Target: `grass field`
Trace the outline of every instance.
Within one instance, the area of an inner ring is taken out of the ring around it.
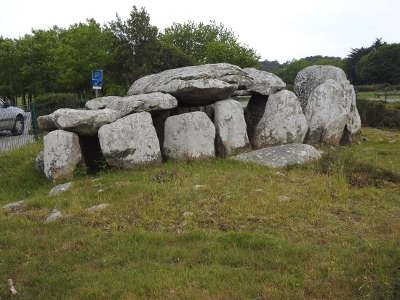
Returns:
[[[41,145],[0,154],[0,205],[26,199],[26,211],[15,216],[0,210],[0,299],[134,299],[138,298],[189,299],[400,299],[400,131],[386,131],[364,128],[360,141],[350,147],[327,147],[322,161],[304,166],[275,170],[265,167],[228,160],[187,163],[169,163],[152,168],[128,171],[109,170],[93,176],[86,176],[82,169],[78,171],[71,190],[53,198],[46,196],[53,185],[35,172],[33,160]],[[43,219],[56,206],[66,217],[58,223],[44,224]],[[108,208],[96,214],[85,213],[84,209],[100,203],[110,203]],[[11,298],[7,286],[7,278],[12,278],[19,295]]]
[[[383,91],[377,91],[373,92],[358,92],[357,95],[358,99],[360,99],[372,101],[379,101],[386,102],[386,108],[391,109],[400,109],[400,91],[388,91],[386,94],[386,99],[385,96],[385,92]]]

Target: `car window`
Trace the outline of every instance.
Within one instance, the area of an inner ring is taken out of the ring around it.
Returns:
[[[4,101],[0,99],[0,108],[4,108]]]

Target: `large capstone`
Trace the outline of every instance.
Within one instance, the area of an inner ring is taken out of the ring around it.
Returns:
[[[127,116],[111,124],[101,127],[98,134],[102,152],[108,164],[115,167],[127,169],[142,165],[146,165],[154,163],[161,162],[161,155],[160,146],[150,113],[146,112],[142,112]]]
[[[206,105],[230,97],[235,90],[242,86],[244,87],[252,82],[248,74],[238,67],[230,64],[222,63],[220,64],[211,64],[187,67],[169,70],[156,74],[146,76],[135,81],[128,91],[128,95],[132,95],[145,94],[155,92],[169,93],[177,98],[180,104],[184,105],[195,106]]]
[[[231,155],[237,154],[249,149],[249,141],[247,133],[247,129],[242,104],[235,100],[230,99],[228,100],[219,101],[214,104],[214,123],[216,130],[216,140],[217,152],[220,156],[225,157]]]
[[[137,112],[150,111],[154,111],[169,110],[177,107],[178,103],[175,97],[169,94],[154,92],[156,93],[145,94],[123,97],[110,97],[96,98],[91,100],[86,103],[86,108],[91,109],[101,109],[108,108],[119,112],[121,116],[125,116],[129,114]]]
[[[337,67],[333,66],[325,65],[315,65],[306,68],[302,70],[297,74],[294,85],[294,90],[300,101],[303,111],[307,106],[308,100],[313,90],[326,81],[330,79],[335,81],[341,84],[348,82],[345,72],[341,69]]]
[[[249,85],[246,86],[246,90],[254,94],[258,94],[266,96],[270,95],[285,88],[286,84],[277,76],[271,73],[253,68],[246,68],[242,70],[247,73],[252,79]]]
[[[308,127],[306,119],[304,115],[297,97],[294,93],[286,90],[284,90],[270,96],[266,105],[263,116],[255,127],[255,130],[251,140],[253,146],[257,149],[263,148],[272,145],[294,143],[302,143],[306,135]]]
[[[237,156],[233,157],[233,159],[248,162],[252,162],[258,164],[267,166],[273,168],[279,168],[291,165],[303,164],[310,161],[320,159],[321,155],[319,151],[310,145],[302,144],[285,144],[287,145],[282,145],[265,148],[246,153],[241,154]]]
[[[102,126],[113,122],[120,118],[120,113],[114,110],[109,109],[89,110],[65,109],[59,109],[49,115],[39,118],[43,124],[46,124],[46,127],[52,127],[68,131],[76,132],[80,135],[87,135],[89,136],[97,134],[99,128]]]
[[[47,178],[53,180],[68,179],[72,178],[76,166],[81,162],[82,157],[78,134],[61,130],[56,130],[47,134],[44,138],[44,148],[43,152],[44,162],[44,172]]]
[[[164,143],[163,148],[164,154],[167,159],[184,160],[188,160],[212,158],[215,157],[215,129],[214,125],[209,118],[204,112],[191,112],[169,117],[165,122],[164,137]]]
[[[305,110],[305,115],[309,125],[309,131],[307,137],[307,143],[314,144],[322,143],[327,144],[336,145],[340,144],[345,127],[349,120],[349,115],[347,111],[347,104],[345,101],[343,86],[334,80],[328,80],[314,89],[309,98],[307,106]]]

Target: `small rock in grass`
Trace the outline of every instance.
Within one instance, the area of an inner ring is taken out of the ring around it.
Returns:
[[[285,195],[281,195],[281,197],[280,195],[278,199],[279,201],[280,202],[286,202],[290,200],[290,198],[289,197]]]
[[[58,185],[51,189],[50,193],[49,191],[49,196],[55,196],[65,192],[69,190],[72,186],[72,182],[68,182],[68,183]]]
[[[197,190],[201,189],[205,187],[204,185],[196,185],[195,184],[194,189]]]
[[[46,218],[45,223],[51,223],[56,221],[62,218],[62,214],[59,210],[55,209],[53,209]]]
[[[3,206],[3,210],[4,209],[8,212],[15,212],[22,209],[22,207],[24,203],[23,199],[22,201],[15,202],[7,204],[8,205]]]
[[[183,213],[183,217],[188,218],[186,217],[190,217],[194,215],[193,212],[187,211]]]
[[[103,210],[109,206],[109,204],[105,203],[101,204],[85,209],[87,210],[84,210],[88,213],[93,213]]]
[[[255,192],[263,192],[265,190],[261,189],[256,189]]]

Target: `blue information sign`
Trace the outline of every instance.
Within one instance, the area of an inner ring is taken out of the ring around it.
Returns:
[[[100,89],[102,88],[103,74],[103,70],[93,70],[92,73],[92,83],[93,89]]]

